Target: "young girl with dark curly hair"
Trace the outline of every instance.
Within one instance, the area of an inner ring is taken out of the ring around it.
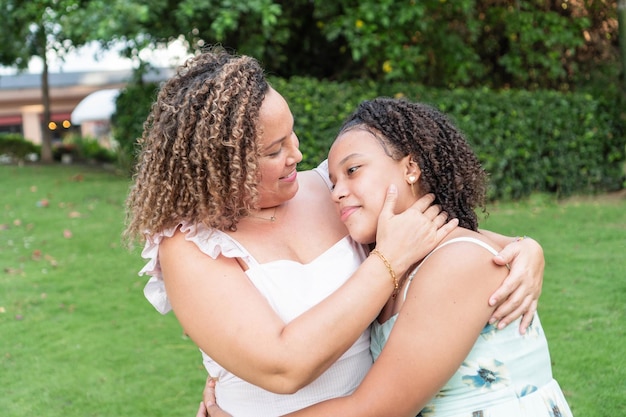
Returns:
[[[547,341],[536,313],[526,335],[519,334],[513,326],[499,329],[487,323],[494,309],[483,301],[507,277],[507,268],[493,264],[491,258],[500,248],[499,244],[478,232],[477,208],[484,208],[487,176],[463,135],[445,115],[429,106],[396,99],[380,98],[362,103],[344,125],[329,154],[329,170],[333,188],[332,195],[351,237],[359,242],[369,244],[376,240],[377,221],[389,182],[400,184],[396,208],[404,210],[422,195],[433,193],[443,210],[458,218],[460,226],[443,239],[442,243],[409,270],[397,297],[391,297],[372,326],[372,351],[375,363],[359,387],[351,395],[331,400],[289,415],[295,417],[315,416],[372,417],[571,417],[572,413],[557,382],[553,379]],[[209,406],[210,417],[224,416],[215,406]],[[208,386],[207,395],[211,395],[212,385]]]

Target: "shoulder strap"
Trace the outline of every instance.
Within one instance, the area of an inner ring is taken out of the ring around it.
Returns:
[[[406,300],[407,293],[410,285],[420,266],[436,251],[450,244],[461,242],[465,242],[474,243],[484,248],[490,252],[494,255],[498,253],[495,249],[486,243],[478,239],[470,237],[458,237],[445,242],[434,249],[426,256],[423,260],[411,273],[408,278],[409,282],[406,286],[404,293],[404,300]]]

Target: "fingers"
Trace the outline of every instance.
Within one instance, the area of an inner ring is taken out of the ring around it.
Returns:
[[[455,218],[440,226],[436,224],[438,228],[436,235],[437,235],[437,241],[440,242],[451,232],[458,226],[459,222],[460,221],[456,218]],[[447,214],[446,217],[447,219]]]
[[[509,298],[505,304],[508,304],[511,300],[512,295],[515,290],[519,287],[520,283],[519,277],[516,278],[511,272],[509,274],[502,284],[492,295],[489,300],[489,306],[497,306],[501,302],[509,297]],[[511,307],[506,305],[502,305],[495,311],[501,310],[507,311]]]
[[[205,386],[203,393],[203,401],[207,409],[212,406],[216,404],[216,399],[215,390],[216,382],[214,378],[208,377]]]
[[[210,417],[208,414],[206,407],[204,403],[205,402],[200,402],[199,407],[197,412],[196,417]]]
[[[433,221],[439,217],[442,216],[446,219],[448,218],[447,213],[442,211],[442,207],[438,204],[434,204],[429,207],[423,212],[426,217]]]
[[[509,244],[503,248],[493,259],[496,264],[502,266],[506,265],[512,262],[520,252],[520,244]]]
[[[390,184],[388,188],[385,200],[380,216],[384,216],[387,218],[393,216],[394,212],[395,204],[397,200],[398,195],[397,188],[395,184]]]
[[[532,322],[538,306],[537,300],[533,300],[530,304],[528,311],[524,315],[522,319],[520,324],[519,329],[520,334],[525,334],[528,328]]]
[[[419,198],[413,205],[414,208],[417,209],[422,212],[426,212],[426,210],[430,208],[435,199],[435,195],[431,193],[429,193]],[[442,210],[440,208],[438,212]]]
[[[503,329],[511,323],[522,317],[519,328],[521,334],[524,334],[526,330],[532,321],[538,302],[529,295],[518,301],[512,301],[513,295],[495,311],[490,320],[490,324],[494,324],[497,323],[496,327],[499,329]]]

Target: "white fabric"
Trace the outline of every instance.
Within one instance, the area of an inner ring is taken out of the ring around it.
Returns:
[[[324,299],[344,283],[360,265],[367,255],[366,249],[348,237],[343,238],[310,263],[303,264],[290,260],[280,260],[261,264],[240,244],[226,233],[200,225],[185,223],[179,225],[187,240],[192,242],[204,253],[216,259],[219,255],[241,258],[248,266],[247,276],[281,318],[287,323]],[[246,382],[224,369],[203,352],[203,362],[210,375],[219,378],[216,391],[218,404],[235,417],[268,417],[282,415],[330,398],[347,395],[354,391],[371,367],[369,328],[344,355],[314,382],[292,395],[280,395],[269,392]],[[164,236],[172,236],[177,228],[173,228],[150,238],[141,255],[149,261],[139,273],[152,276],[144,289],[145,296],[158,311],[164,314],[171,310],[165,289],[158,257],[158,247]],[[323,178],[326,173],[322,167],[318,172]]]

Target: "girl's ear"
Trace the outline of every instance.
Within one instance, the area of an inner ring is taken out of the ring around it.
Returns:
[[[404,158],[405,173],[404,176],[407,183],[411,185],[416,184],[421,175],[421,170],[416,162],[412,159],[410,155]]]

